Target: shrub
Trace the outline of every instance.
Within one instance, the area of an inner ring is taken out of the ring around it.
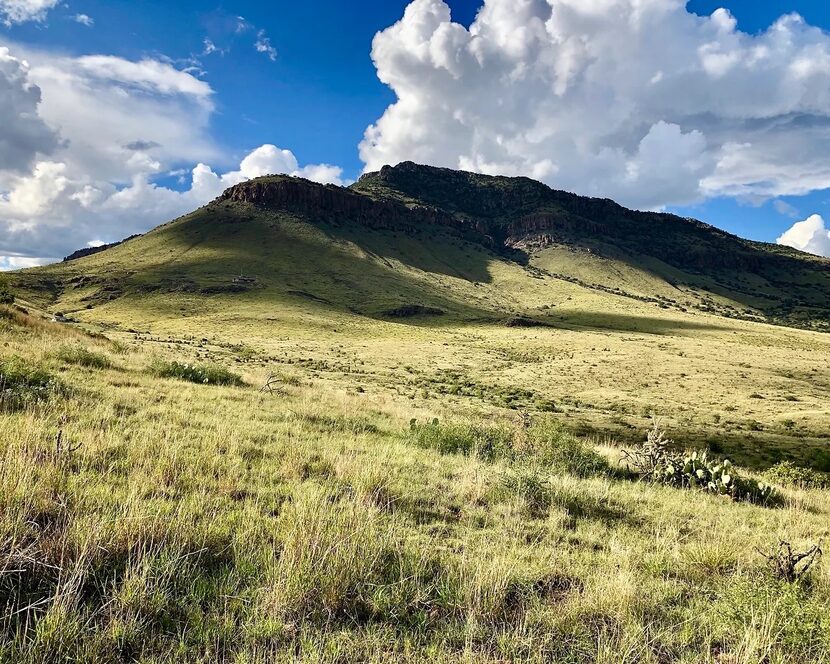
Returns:
[[[758,550],[758,553],[766,559],[769,569],[778,580],[788,583],[794,583],[805,578],[814,566],[821,558],[823,554],[821,542],[813,546],[807,551],[794,553],[791,544],[785,541],[780,541],[777,548],[768,553]]]
[[[772,483],[786,484],[806,489],[825,489],[830,488],[830,473],[822,472],[807,468],[796,466],[792,461],[782,461],[768,469],[764,474],[765,479]]]
[[[113,367],[111,361],[105,355],[90,350],[80,345],[64,345],[57,352],[57,358],[66,363],[90,368],[101,369],[105,369]]]
[[[582,441],[565,430],[561,424],[547,416],[529,421],[525,419],[519,432],[516,448],[516,456],[531,462],[537,462],[580,477],[588,477],[608,471],[608,465],[606,460]]]
[[[17,410],[31,404],[48,400],[53,394],[62,390],[61,384],[48,372],[40,367],[28,365],[19,356],[0,361],[0,409],[11,410]]]
[[[9,287],[6,279],[0,276],[0,305],[10,305],[15,302],[15,298]]]
[[[774,488],[766,483],[740,478],[729,460],[718,460],[712,457],[706,452],[679,452],[672,449],[673,442],[665,437],[665,433],[656,421],[647,435],[647,441],[637,449],[624,451],[624,455],[630,466],[644,480],[680,488],[695,489],[720,495],[727,495],[736,500],[744,500],[757,503],[769,503],[775,498]]]
[[[151,373],[162,378],[173,378],[199,384],[240,386],[244,385],[242,378],[238,375],[218,366],[196,365],[174,361],[168,362],[157,360],[150,367]]]
[[[433,449],[442,454],[460,454],[477,457],[488,461],[511,456],[512,452],[512,433],[507,427],[477,426],[470,424],[442,424],[436,419],[429,423],[419,424],[414,418],[410,423],[410,434],[415,444],[422,448]]]

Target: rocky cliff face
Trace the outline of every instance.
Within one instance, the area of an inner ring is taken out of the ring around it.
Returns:
[[[611,246],[624,253],[654,257],[672,266],[693,271],[738,270],[753,272],[786,271],[808,259],[789,252],[746,241],[702,223],[668,214],[631,211],[607,199],[588,198],[555,190],[527,178],[494,177],[405,163],[363,176],[352,188],[328,186],[285,176],[271,176],[242,183],[227,190],[219,199],[286,211],[317,221],[356,224],[376,229],[417,230],[433,225],[451,228],[498,251],[525,244],[527,240],[556,242],[596,249]],[[830,261],[812,268],[830,272]]]
[[[470,238],[496,249],[512,247],[529,235],[547,234],[551,239],[570,237],[576,232],[602,234],[602,226],[563,212],[536,212],[518,217],[506,224],[491,218],[472,215],[466,211],[454,213],[434,206],[405,203],[396,197],[379,198],[364,192],[333,186],[327,186],[296,178],[274,176],[245,182],[232,187],[223,193],[218,200],[244,203],[275,210],[282,210],[320,221],[349,222],[376,229],[396,229],[413,230],[435,225],[458,230]],[[503,202],[493,199],[485,203],[485,209],[502,213],[511,208]]]
[[[350,222],[374,229],[414,230],[437,225],[479,235],[482,242],[492,243],[477,228],[474,223],[433,207],[418,205],[406,205],[399,201],[378,199],[345,188],[314,183],[303,179],[282,177],[268,177],[241,183],[225,191],[218,200],[244,203],[275,210],[282,210],[318,221]]]

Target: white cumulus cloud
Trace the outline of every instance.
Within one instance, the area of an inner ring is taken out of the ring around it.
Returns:
[[[268,144],[249,152],[234,170],[216,171],[208,163],[228,161],[210,137],[209,122],[214,110],[212,88],[205,82],[161,59],[128,60],[110,56],[72,57],[15,47],[0,47],[0,161],[0,270],[25,266],[59,258],[91,242],[111,242],[148,229],[209,202],[230,185],[265,174],[284,173],[342,185],[342,169],[328,164],[300,165],[293,153]],[[185,190],[162,186],[155,181],[176,172]]]
[[[483,172],[534,176],[553,186],[586,194],[611,197],[638,208],[656,208],[724,195],[758,199],[801,194],[830,186],[830,36],[791,13],[757,35],[745,34],[725,9],[702,18],[687,11],[685,0],[487,0],[469,29],[452,21],[449,7],[441,0],[413,0],[399,22],[375,36],[372,52],[379,78],[395,92],[398,100],[367,130],[359,151],[368,171],[406,160]]]
[[[83,174],[74,174],[65,163],[50,161],[39,162],[29,176],[18,178],[14,187],[0,198],[0,255],[19,255],[14,265],[20,265],[28,257],[35,257],[38,262],[58,259],[78,248],[93,243],[111,242],[136,233],[144,232],[161,223],[191,211],[213,200],[227,188],[246,180],[268,174],[286,174],[339,185],[343,184],[341,168],[329,165],[300,166],[292,152],[269,145],[263,145],[249,153],[241,162],[238,169],[219,174],[206,164],[198,163],[190,174],[190,187],[182,191],[155,184],[152,179],[159,171],[158,164],[145,164],[126,185],[120,186],[105,180],[93,180]]]
[[[784,245],[798,249],[802,251],[830,258],[830,230],[822,216],[815,214],[803,221],[797,222],[777,240],[778,244]]]
[[[9,26],[16,23],[21,23],[29,21],[41,21],[45,19],[47,13],[59,3],[59,0],[0,0],[0,18],[5,25]]]

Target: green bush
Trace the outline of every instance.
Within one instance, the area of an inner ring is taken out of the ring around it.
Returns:
[[[516,456],[528,461],[539,463],[582,478],[604,473],[609,470],[607,461],[600,455],[579,439],[566,431],[562,425],[549,417],[543,417],[534,420],[523,428],[524,435],[519,437],[519,442],[516,446]]]
[[[807,468],[797,466],[790,461],[782,461],[768,469],[764,474],[765,479],[772,483],[786,484],[806,489],[826,489],[830,488],[830,473],[822,472]]]
[[[173,378],[194,383],[211,385],[230,386],[243,386],[244,382],[240,376],[218,366],[196,365],[174,361],[168,362],[157,360],[151,365],[150,372],[161,378]]]
[[[57,358],[66,363],[90,368],[101,369],[112,368],[112,363],[105,355],[90,350],[80,345],[64,345],[57,352]]]
[[[30,365],[17,356],[0,361],[0,410],[17,410],[31,404],[46,401],[54,394],[62,391],[62,384],[47,371],[39,367]]]
[[[508,427],[480,426],[465,423],[455,424],[442,424],[436,419],[429,423],[419,424],[415,419],[410,422],[410,434],[414,443],[420,447],[435,450],[442,454],[461,454],[467,456],[474,456],[488,461],[511,456],[512,452],[512,433]]]
[[[0,277],[0,305],[9,305],[14,304],[15,298],[8,285],[7,281],[4,277]]]

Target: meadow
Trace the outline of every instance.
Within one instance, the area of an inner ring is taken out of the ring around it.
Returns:
[[[0,358],[5,390],[0,413],[0,612],[0,662],[621,662],[801,663],[830,661],[830,568],[820,560],[798,579],[786,578],[767,561],[783,540],[803,552],[828,536],[830,499],[823,474],[776,462],[787,456],[806,467],[826,428],[826,375],[811,372],[829,346],[820,334],[715,318],[695,328],[682,315],[655,313],[649,329],[610,329],[592,321],[584,299],[575,319],[557,328],[514,328],[449,320],[414,324],[319,316],[307,301],[268,316],[300,325],[262,324],[261,300],[226,311],[163,318],[152,296],[115,326],[106,327],[107,308],[74,317],[97,316],[98,325],[52,324],[29,302],[29,314],[11,306],[0,307]],[[775,484],[775,500],[755,502],[639,479],[625,463],[625,452],[644,439],[653,414],[661,417],[678,446],[742,451],[744,466],[731,471],[748,481]],[[743,430],[752,418],[763,430]]]
[[[545,242],[499,253],[439,226],[370,228],[324,215],[309,217],[245,203],[219,201],[116,247],[85,258],[12,274],[0,312],[0,662],[264,663],[269,662],[539,662],[771,664],[830,663],[830,570],[819,554],[830,529],[830,338],[824,330],[823,265],[806,257],[793,302],[780,301],[786,281],[764,248],[761,271],[684,271],[640,254]]]

